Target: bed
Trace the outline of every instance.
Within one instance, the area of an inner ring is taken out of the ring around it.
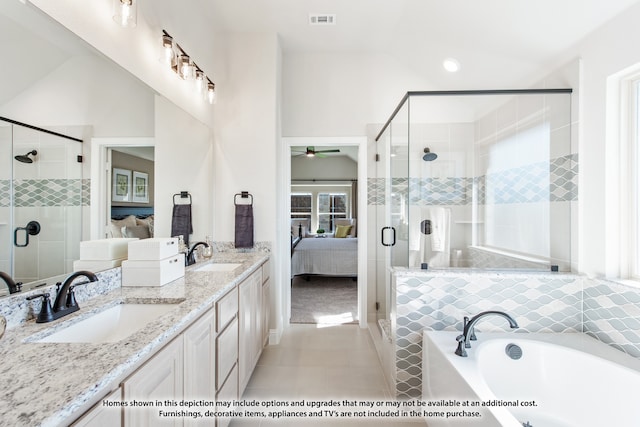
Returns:
[[[301,238],[293,250],[291,262],[291,276],[307,275],[320,275],[350,277],[357,277],[358,264],[357,247],[358,238],[337,238],[329,237],[323,238],[313,237]]]
[[[144,239],[154,237],[154,210],[153,206],[112,206],[111,211],[111,220],[107,228],[107,238],[121,238],[123,237]]]

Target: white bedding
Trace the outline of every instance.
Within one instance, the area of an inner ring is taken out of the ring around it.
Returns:
[[[291,276],[310,274],[340,276],[357,276],[357,238],[303,238],[295,247],[293,251],[291,265],[292,271]]]

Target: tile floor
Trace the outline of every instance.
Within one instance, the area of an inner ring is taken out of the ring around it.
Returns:
[[[367,329],[362,329],[357,325],[347,325],[320,327],[308,324],[292,324],[285,332],[279,345],[269,346],[265,348],[244,394],[243,399],[292,401],[306,399],[343,401],[345,399],[352,400],[389,400],[390,396],[374,346],[372,339]],[[322,417],[312,419],[292,418],[275,420],[254,418],[237,419],[231,422],[231,427],[302,426],[378,426],[401,427],[422,427],[427,425],[421,420],[378,418],[366,418],[339,419]]]

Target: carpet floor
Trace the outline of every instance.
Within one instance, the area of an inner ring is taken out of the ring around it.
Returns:
[[[291,292],[291,323],[334,324],[357,323],[358,319],[357,312],[357,282],[350,278],[318,276],[310,276],[310,280],[306,281],[303,277],[294,277]]]

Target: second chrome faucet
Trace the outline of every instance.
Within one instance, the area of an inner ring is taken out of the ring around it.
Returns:
[[[475,339],[474,326],[482,318],[490,316],[499,316],[504,317],[508,321],[511,328],[515,329],[519,327],[516,321],[509,315],[500,311],[485,311],[475,316],[469,320],[466,316],[464,319],[463,333],[455,338],[458,344],[455,354],[462,357],[467,357],[466,349],[471,347],[470,341]]]

